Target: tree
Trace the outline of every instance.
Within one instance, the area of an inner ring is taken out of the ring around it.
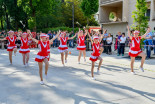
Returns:
[[[144,34],[146,31],[147,26],[148,28],[148,17],[146,16],[145,15],[147,11],[147,9],[148,9],[146,0],[137,0],[136,6],[136,10],[134,11],[133,12],[132,18],[134,18],[134,23],[135,23],[137,24],[133,24],[132,28],[136,30],[139,30],[140,32],[140,34]]]
[[[83,0],[81,4],[81,8],[84,14],[87,18],[91,18],[92,15],[98,12],[99,5],[99,1],[97,0]]]

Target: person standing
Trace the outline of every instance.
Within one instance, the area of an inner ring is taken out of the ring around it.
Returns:
[[[122,37],[120,39],[120,47],[119,56],[121,53],[123,57],[124,56],[125,44],[126,40],[125,33],[122,33]]]
[[[107,30],[106,30],[104,35],[103,36],[103,42],[104,52],[102,53],[107,53],[107,40],[106,42],[108,35]]]
[[[118,32],[118,42],[117,46],[118,44],[117,51],[118,55],[116,56],[119,56],[120,48],[120,38],[122,37],[121,32]]]
[[[74,39],[70,39],[72,40],[69,40],[69,47],[75,48],[74,47]],[[69,37],[73,37],[74,35],[73,30],[69,35]]]
[[[57,47],[58,39],[55,39],[53,42],[53,47]],[[52,37],[55,38],[56,34],[54,31]]]
[[[112,54],[111,51],[112,39],[111,33],[109,33],[107,39],[106,38],[107,44],[107,54],[111,55]]]
[[[152,32],[150,32],[146,35],[145,39],[147,40],[145,40],[146,50],[147,55],[146,59],[152,58],[151,57],[151,52],[152,38]]]
[[[154,49],[154,56],[155,54],[155,26],[154,29],[152,32],[153,41]]]
[[[50,32],[49,30],[47,35],[49,36],[49,39],[52,39],[52,35],[51,30]]]

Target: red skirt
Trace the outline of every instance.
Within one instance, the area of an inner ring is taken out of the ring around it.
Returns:
[[[30,49],[29,48],[25,49],[21,48],[19,49],[19,53],[25,54],[30,52]]]
[[[142,54],[142,50],[135,51],[130,49],[129,52],[129,56],[132,57],[137,57],[141,52]]]
[[[13,51],[14,48],[17,48],[17,46],[8,46],[7,49],[7,51]]]
[[[42,56],[38,54],[37,55],[35,59],[36,62],[43,62],[45,58],[46,59],[47,58],[49,62],[49,56]]]
[[[66,52],[64,51],[68,51],[68,47],[58,47],[58,51],[61,53]]]
[[[89,59],[90,60],[94,62],[97,61],[100,56],[95,56],[91,55]]]
[[[83,46],[77,46],[77,50],[86,50],[86,46],[85,45]]]

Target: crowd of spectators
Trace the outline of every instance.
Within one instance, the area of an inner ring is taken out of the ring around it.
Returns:
[[[112,46],[114,46],[114,51],[117,51],[117,56],[121,56],[120,55],[124,56],[125,48],[126,47],[131,47],[132,43],[132,42],[125,33],[117,32],[119,33],[115,34],[108,33],[108,31],[104,32],[106,33],[104,34],[101,33],[103,32],[100,30],[97,35],[101,34],[103,37],[101,44],[101,45],[104,49],[103,53],[110,55],[112,54]],[[151,58],[151,51],[153,50],[155,56],[155,27],[154,30],[148,34],[147,33],[146,39],[142,42],[144,42],[144,49],[146,49],[147,57],[148,59]],[[67,44],[68,44],[69,47],[73,48],[77,45],[78,41],[77,37],[72,40],[69,40]],[[92,50],[88,36],[86,36],[85,39],[86,40],[85,42],[87,49],[88,50]],[[37,38],[35,39],[40,40],[40,34],[42,33],[41,31],[37,33],[36,32],[32,32],[33,38]],[[55,37],[56,36],[56,32],[54,30],[53,32],[49,31],[48,30],[49,39],[51,39]],[[34,41],[29,40],[29,44],[30,48],[34,48],[38,47]],[[58,47],[60,43],[56,38],[51,46],[52,47]],[[0,33],[0,38],[3,38],[7,36],[7,32],[3,30]],[[4,48],[7,48],[7,41],[0,41],[0,46],[2,49],[2,43],[4,44]],[[66,35],[69,37],[75,36],[74,35],[73,31],[69,32],[66,31]],[[96,32],[92,30],[90,33],[93,39],[94,34],[95,36],[97,32]],[[21,43],[20,41],[21,40],[17,40],[16,43],[19,48]],[[17,33],[19,32],[15,31],[15,35],[19,34]],[[131,32],[133,36],[133,29]]]

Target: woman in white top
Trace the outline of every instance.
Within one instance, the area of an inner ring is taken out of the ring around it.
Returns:
[[[111,33],[109,33],[106,41],[107,41],[107,54],[111,55],[112,54],[111,51],[112,40]]]
[[[120,47],[119,56],[121,53],[123,57],[124,56],[125,44],[126,40],[125,33],[122,33],[122,36],[119,41],[120,41]]]

